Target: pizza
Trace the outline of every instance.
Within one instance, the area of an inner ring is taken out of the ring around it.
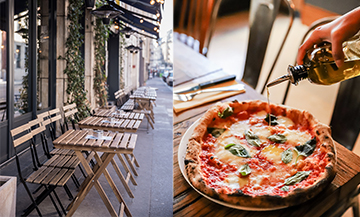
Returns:
[[[313,197],[321,191],[331,182],[335,175],[336,155],[334,142],[331,137],[330,128],[313,117],[309,112],[261,101],[234,101],[223,103],[217,103],[206,112],[199,121],[188,143],[185,159],[185,170],[189,181],[196,189],[212,198],[231,204],[245,207],[269,209],[276,207],[287,207],[301,203]]]

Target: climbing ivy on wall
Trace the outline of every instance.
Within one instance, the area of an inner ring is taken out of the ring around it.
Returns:
[[[80,48],[84,42],[84,35],[80,32],[83,27],[80,22],[83,14],[83,8],[84,1],[80,0],[69,0],[67,19],[69,20],[68,31],[68,36],[65,43],[66,51],[65,56],[60,58],[65,59],[66,63],[66,67],[64,72],[67,76],[67,85],[66,92],[68,96],[67,102],[70,104],[72,103],[76,103],[79,114],[79,118],[82,119],[88,116],[90,110],[89,103],[86,97],[87,92],[85,89],[85,70],[84,59],[82,58]]]
[[[97,18],[94,24],[95,37],[94,44],[95,57],[94,76],[94,86],[93,86],[95,93],[96,99],[96,103],[100,106],[107,106],[108,92],[107,77],[104,68],[105,68],[106,54],[106,44],[108,40],[110,32],[109,25],[103,24],[102,19]],[[96,8],[100,7],[104,5],[104,1],[96,1]]]

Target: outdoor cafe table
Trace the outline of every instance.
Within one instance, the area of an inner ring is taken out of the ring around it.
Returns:
[[[137,120],[141,120],[144,118],[144,114],[142,113],[131,112],[119,111],[112,111],[105,109],[99,109],[95,111],[94,116],[99,117],[115,118],[120,119],[126,119]]]
[[[88,130],[69,130],[55,140],[53,143],[56,148],[74,150],[85,170],[87,174],[87,176],[81,185],[78,193],[68,207],[68,212],[66,216],[72,216],[81,203],[89,192],[92,187],[95,187],[108,210],[111,216],[118,216],[117,213],[109,200],[98,179],[102,173],[103,174],[115,195],[120,204],[120,216],[123,216],[124,211],[128,217],[132,216],[119,191],[106,168],[110,162],[111,162],[115,169],[116,162],[115,164],[113,157],[117,154],[132,154],[136,144],[137,136],[136,134],[128,134],[109,132],[110,133],[105,133],[103,138],[108,138],[106,139],[92,139],[87,136],[92,136],[92,132]],[[88,165],[92,157],[96,158],[96,165],[92,168]],[[89,155],[86,159],[82,152],[83,151],[93,152],[95,155]]]
[[[334,179],[326,189],[312,199],[302,204],[295,206],[277,210],[267,211],[247,211],[230,208],[223,206],[211,201],[197,193],[187,182],[181,173],[178,162],[178,149],[182,137],[190,126],[203,115],[204,112],[216,102],[212,102],[177,114],[174,113],[173,168],[173,216],[224,216],[229,217],[234,216],[238,217],[245,216],[271,216],[320,216],[336,205],[345,203],[360,183],[360,157],[347,149],[338,143],[336,143],[337,157],[337,163],[336,167],[337,173]],[[175,39],[174,42],[174,62],[175,76],[178,76],[179,85],[184,84],[197,78],[204,77],[210,74],[225,73],[203,56],[194,51]],[[244,100],[266,100],[263,96],[259,94],[245,83],[246,93],[224,99],[221,101]],[[189,65],[198,66],[192,70]]]
[[[138,129],[142,121],[142,119],[135,120],[134,118],[133,120],[127,119],[121,119],[113,118],[114,122],[111,122],[111,118],[89,116],[78,123],[79,127],[82,129],[87,128],[97,130],[111,131],[118,132],[136,132]]]

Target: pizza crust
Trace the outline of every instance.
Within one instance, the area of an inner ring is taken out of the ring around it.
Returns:
[[[191,137],[188,144],[185,160],[185,169],[189,180],[193,186],[210,197],[235,205],[245,206],[251,208],[262,208],[285,207],[296,205],[306,201],[313,197],[323,190],[335,177],[336,155],[335,144],[331,137],[331,129],[326,125],[321,123],[316,119],[309,112],[285,106],[272,104],[269,107],[267,102],[259,101],[246,101],[238,102],[218,103],[207,111],[200,120]],[[268,195],[252,196],[245,194],[240,190],[231,194],[223,194],[206,185],[202,177],[200,165],[201,142],[203,138],[207,133],[207,127],[214,121],[219,118],[217,114],[229,106],[234,109],[234,114],[244,111],[254,112],[264,110],[277,116],[281,115],[290,118],[295,124],[299,124],[315,132],[320,148],[326,151],[328,160],[325,172],[317,179],[315,183],[305,188],[297,188],[285,196]]]

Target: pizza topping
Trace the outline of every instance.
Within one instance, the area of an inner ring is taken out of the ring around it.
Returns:
[[[248,152],[244,147],[239,144],[236,144],[232,143],[234,144],[229,144],[225,146],[225,149],[229,151],[234,155],[241,157],[247,158],[251,158],[250,154]]]
[[[310,175],[311,171],[300,171],[295,174],[295,175],[290,177],[285,180],[284,184],[287,185],[294,185],[304,180]]]
[[[217,138],[227,129],[221,128],[207,128],[208,133],[209,133],[215,137],[216,138]]]
[[[286,142],[287,140],[286,136],[282,134],[274,134],[268,137],[267,138],[271,141],[278,143],[281,143],[282,144]]]
[[[296,164],[299,157],[302,156],[307,157],[311,155],[314,151],[316,147],[316,137],[312,137],[314,138],[301,145],[296,146],[295,149],[294,149],[298,156],[297,156],[295,164]]]
[[[287,192],[290,190],[288,186],[284,186],[280,189]]]
[[[245,133],[245,137],[247,141],[250,145],[260,147],[261,143],[261,142],[258,136],[254,134],[251,130],[246,130]]]
[[[266,118],[264,120],[268,123],[270,124],[268,125],[274,126],[279,124],[277,120],[277,117],[274,115],[267,113]]]
[[[241,175],[242,176],[246,176],[250,174],[251,173],[251,169],[248,164],[246,164],[242,165],[239,169],[240,170],[238,170]]]
[[[292,161],[293,157],[293,152],[290,148],[286,150],[282,153],[281,158],[282,162],[286,164],[290,163]]]
[[[224,119],[232,115],[233,113],[234,112],[232,107],[229,106],[222,112],[219,111],[218,114],[218,116],[223,119]]]

